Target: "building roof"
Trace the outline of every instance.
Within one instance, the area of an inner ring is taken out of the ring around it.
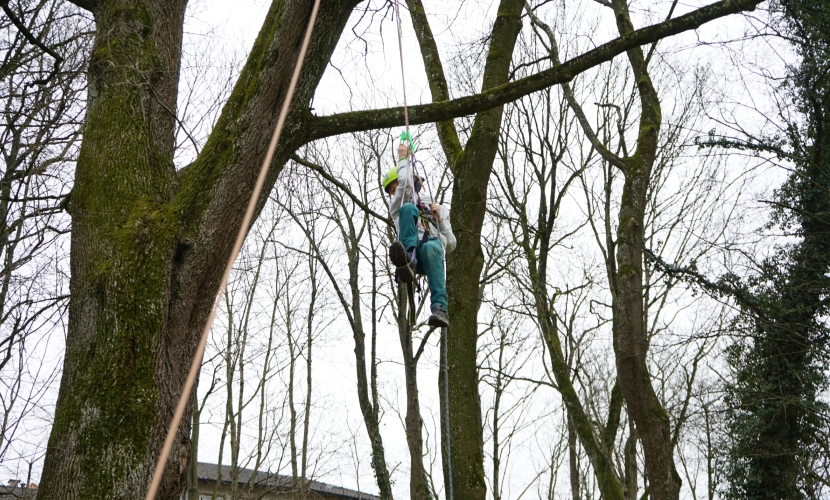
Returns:
[[[0,485],[0,500],[27,500],[35,498],[37,490],[34,488],[25,488],[18,486]]]
[[[253,469],[239,468],[239,484],[246,484],[251,483],[256,486],[278,489],[290,490],[292,486],[292,480],[291,476],[275,474],[265,471],[254,471]],[[309,486],[309,491],[313,493],[324,494],[350,500],[380,500],[379,496],[373,495],[312,480]],[[198,479],[206,481],[215,482],[217,478],[218,466],[214,464],[198,462]],[[221,468],[222,483],[230,483],[231,467],[224,464]]]

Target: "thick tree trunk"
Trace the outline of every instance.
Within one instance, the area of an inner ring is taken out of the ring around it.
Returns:
[[[484,261],[481,246],[481,234],[486,208],[487,190],[497,148],[503,109],[499,107],[478,114],[464,153],[455,159],[453,192],[451,205],[453,221],[456,228],[457,248],[447,256],[447,289],[449,300],[450,326],[448,330],[448,355],[451,456],[444,459],[452,461],[454,497],[474,500],[486,498],[486,482],[484,477],[482,427],[477,367],[478,314],[481,301],[479,283]],[[520,17],[523,2],[518,0],[502,0],[494,25],[483,84],[484,90],[503,84],[507,81],[514,45],[522,25]]]
[[[143,498],[183,384],[200,333],[213,299],[286,90],[300,41],[311,11],[312,0],[275,0],[236,87],[200,157],[179,174],[173,169],[173,133],[185,0],[104,0],[93,3],[97,32],[90,65],[90,102],[70,207],[72,222],[70,311],[64,372],[39,497],[78,499]],[[308,103],[356,0],[324,1],[289,120],[273,165],[280,167],[289,153],[304,141],[302,124],[308,115]],[[190,414],[182,420],[158,498],[175,499],[182,493],[189,452]],[[263,198],[267,195],[280,169],[271,168]]]
[[[97,29],[89,70],[89,102],[85,128],[69,210],[72,217],[70,303],[66,353],[55,419],[38,496],[49,499],[142,498],[153,462],[155,423],[160,397],[156,372],[158,347],[170,297],[169,288],[176,240],[175,225],[167,208],[175,189],[175,173],[172,160],[174,118],[165,107],[176,100],[185,1],[138,0],[101,2],[95,13]],[[189,453],[189,444],[181,441],[177,453]],[[183,462],[177,476],[184,472]]]

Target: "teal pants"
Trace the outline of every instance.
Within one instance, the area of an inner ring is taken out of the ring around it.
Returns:
[[[427,276],[428,283],[430,290],[431,307],[441,306],[447,311],[448,305],[445,282],[444,267],[444,250],[440,240],[434,237],[429,237],[425,242],[419,237],[417,224],[419,215],[419,209],[412,203],[406,203],[401,206],[399,214],[399,238],[404,247],[408,251],[415,249],[415,253],[417,260],[416,273]]]

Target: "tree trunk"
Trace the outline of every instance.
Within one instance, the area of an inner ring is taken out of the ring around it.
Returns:
[[[360,254],[358,233],[351,219],[347,218],[344,222],[340,222],[345,244],[348,257],[349,281],[351,296],[351,304],[343,304],[351,313],[350,317],[355,347],[358,401],[367,431],[372,451],[371,465],[374,471],[381,499],[388,500],[393,499],[391,478],[385,458],[385,451],[380,430],[380,411],[378,399],[376,376],[376,357],[375,344],[377,319],[376,312],[375,297],[373,297],[372,318],[372,346],[370,367],[372,375],[367,379],[365,332],[361,310],[362,305],[360,291],[359,260]],[[373,281],[377,275],[376,268],[372,270]],[[377,286],[373,286],[373,294],[377,294]],[[335,278],[330,274],[331,281],[335,284]],[[361,223],[366,224],[365,218]],[[338,293],[343,301],[342,294]]]
[[[66,356],[53,429],[50,438],[39,497],[80,499],[143,498],[188,370],[195,347],[211,305],[286,90],[312,4],[310,0],[275,0],[242,74],[208,142],[194,164],[177,173],[173,166],[174,123],[185,0],[103,0],[82,3],[94,11],[97,29],[90,65],[90,101],[69,211],[72,217],[70,304]],[[324,3],[274,166],[281,167],[288,154],[304,141],[302,123],[309,115],[307,106],[356,0],[331,0]],[[190,409],[182,420],[160,489],[159,498],[176,500],[182,493],[190,447]],[[272,168],[260,202],[261,206],[281,168]]]
[[[531,217],[525,212],[519,212],[518,217],[521,231],[519,243],[523,250],[527,265],[528,276],[533,289],[537,321],[548,352],[551,370],[567,413],[569,448],[573,468],[577,450],[570,443],[571,438],[577,438],[585,451],[593,470],[601,496],[605,500],[623,500],[623,491],[612,460],[613,442],[617,431],[621,401],[614,402],[613,395],[609,407],[609,422],[605,430],[606,436],[599,436],[595,430],[590,416],[585,410],[571,378],[573,368],[565,356],[557,323],[557,315],[552,305],[554,301],[550,296],[547,285],[548,264],[552,235],[559,205],[553,195],[554,184],[547,186],[545,180],[540,180],[538,201],[539,211],[535,226],[531,226]],[[578,471],[571,470],[572,490],[575,479],[578,492]],[[534,246],[534,241],[538,237],[538,246]],[[540,177],[544,179],[546,171]]]
[[[461,149],[457,133],[451,122],[441,122],[438,127],[439,137],[454,175],[451,209],[457,238],[457,248],[447,255],[447,289],[449,301],[448,357],[449,385],[449,424],[442,411],[442,428],[449,426],[450,456],[444,456],[445,487],[456,498],[473,500],[486,498],[484,468],[482,426],[478,385],[477,360],[478,313],[480,304],[479,282],[483,264],[480,236],[485,214],[487,189],[497,148],[503,109],[500,105],[477,115],[466,149]],[[494,24],[482,84],[483,91],[507,83],[514,46],[522,25],[520,16],[523,2],[518,0],[501,0]],[[443,100],[449,97],[439,56],[420,0],[408,0],[434,100]],[[452,481],[447,475],[447,461],[452,461]]]
[[[158,383],[171,383],[168,370],[157,379],[157,355],[167,311],[176,235],[167,205],[175,191],[175,173],[172,160],[174,118],[164,106],[176,100],[185,1],[135,0],[101,2],[95,13],[97,30],[89,68],[89,101],[85,127],[69,209],[72,217],[70,302],[66,355],[54,422],[39,493],[42,498],[142,498],[159,442],[155,437],[161,396]],[[189,440],[183,439],[173,454],[177,484],[182,482],[185,463],[179,455],[189,455]],[[187,363],[181,359],[165,359],[167,363]]]
[[[566,417],[567,421],[568,437],[569,471],[569,477],[572,500],[581,500],[580,489],[580,476],[578,456],[578,451],[577,437],[574,425],[570,417]]]
[[[669,417],[653,389],[647,365],[648,340],[644,316],[643,293],[643,239],[644,217],[650,177],[658,146],[658,136],[662,118],[659,99],[649,76],[642,50],[638,47],[627,52],[640,96],[641,112],[637,149],[634,155],[624,159],[625,169],[625,180],[620,203],[617,237],[617,266],[615,279],[610,280],[617,287],[612,299],[613,318],[613,335],[619,386],[625,399],[627,411],[634,421],[643,447],[647,473],[651,487],[650,496],[657,500],[678,500],[681,480],[673,462],[673,447]],[[613,0],[612,4],[620,34],[624,35],[633,31],[626,2],[622,0]]]

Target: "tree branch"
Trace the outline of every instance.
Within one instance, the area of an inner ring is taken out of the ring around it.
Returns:
[[[416,365],[418,361],[423,352],[427,342],[429,338],[432,333],[437,327],[431,327],[424,336],[414,357],[414,362]]]
[[[433,100],[440,101],[446,101],[450,100],[448,86],[438,50],[421,0],[407,0],[413,25],[419,44]],[[440,142],[451,167],[453,169],[455,157],[463,150],[454,124],[452,119],[436,123]]]
[[[709,293],[719,297],[727,296],[732,298],[741,308],[752,312],[760,318],[768,321],[766,312],[749,290],[745,288],[738,277],[730,273],[721,277],[716,281],[712,281],[698,271],[694,263],[685,267],[677,266],[666,262],[649,248],[643,248],[644,261],[652,263],[660,272],[699,286]]]
[[[16,16],[9,6],[9,0],[0,0],[0,7],[18,30],[28,41],[48,54],[55,60],[52,71],[46,78],[34,80],[31,84],[43,85],[49,82],[59,70],[64,58],[43,43],[36,37],[35,37],[22,21]]]
[[[601,142],[592,127],[585,114],[583,109],[577,100],[569,83],[562,83],[563,92],[570,107],[576,116],[584,133],[593,147],[600,155],[604,159],[619,169],[624,173],[626,170],[626,166],[624,162]],[[541,21],[533,12],[527,0],[525,4],[526,11],[533,25],[544,31],[548,37],[549,41],[548,51],[550,60],[557,66],[561,65],[559,57],[559,51],[554,32],[549,26]],[[620,130],[620,142],[624,141],[622,130]]]
[[[291,160],[316,172],[327,181],[333,184],[345,194],[359,207],[368,214],[389,225],[392,225],[392,221],[386,216],[381,215],[373,210],[365,203],[355,196],[351,191],[348,186],[338,180],[328,172],[321,166],[300,157],[296,154],[291,154],[289,157]]]
[[[677,18],[631,32],[561,64],[522,79],[502,85],[481,93],[456,99],[409,107],[409,123],[413,125],[443,121],[494,108],[550,86],[571,81],[576,75],[610,60],[628,50],[686,31],[695,29],[708,22],[724,16],[754,9],[762,1],[758,0],[723,0],[691,12]],[[351,112],[319,117],[310,117],[306,140],[311,141],[345,133],[398,126],[404,124],[403,107]]]

